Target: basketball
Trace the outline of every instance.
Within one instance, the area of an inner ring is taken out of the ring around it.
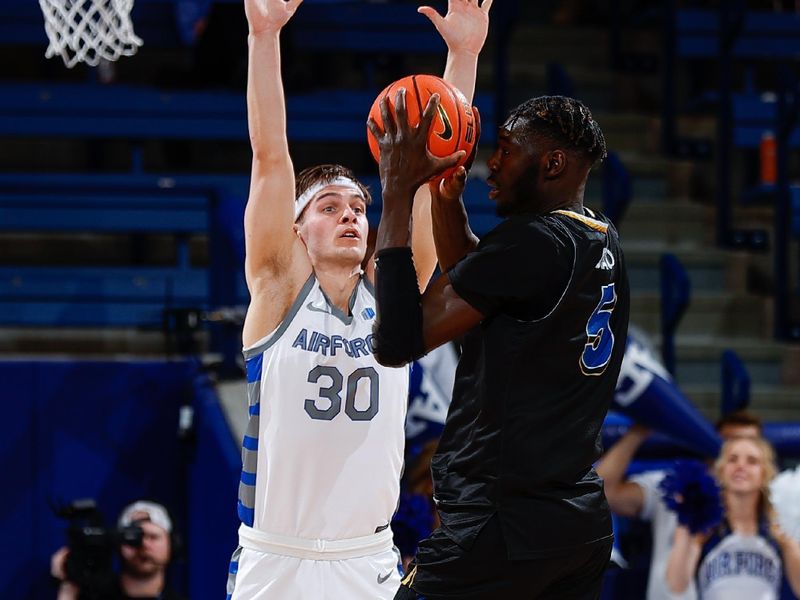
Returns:
[[[381,100],[388,95],[390,109],[394,115],[394,108],[397,91],[405,87],[408,121],[411,126],[415,126],[420,122],[422,113],[431,95],[438,92],[440,99],[437,113],[432,123],[427,144],[430,152],[437,157],[444,157],[463,149],[466,154],[457,166],[441,174],[445,178],[459,166],[464,164],[470,155],[476,142],[475,119],[473,109],[460,91],[442,79],[432,75],[422,74],[404,77],[387,86],[377,97],[370,110],[369,116],[383,129],[383,123],[380,107]],[[379,163],[380,153],[378,143],[368,130],[367,134],[370,150],[375,160]]]

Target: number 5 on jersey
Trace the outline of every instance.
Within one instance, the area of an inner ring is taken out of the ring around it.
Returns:
[[[615,290],[615,283],[602,286],[600,301],[587,322],[586,328],[587,342],[582,353],[579,363],[583,374],[589,376],[597,376],[602,374],[608,365],[612,354],[614,343],[614,336],[610,326],[610,319],[616,304],[617,298]]]

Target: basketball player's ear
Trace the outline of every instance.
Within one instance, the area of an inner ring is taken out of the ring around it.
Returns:
[[[559,149],[558,149],[543,153],[542,160],[542,172],[545,179],[554,179],[560,176],[564,171],[566,167],[567,161],[566,153]]]
[[[302,235],[300,229],[300,224],[296,223],[294,224],[293,225],[293,231],[297,237],[301,240],[301,242],[305,243],[302,237]]]

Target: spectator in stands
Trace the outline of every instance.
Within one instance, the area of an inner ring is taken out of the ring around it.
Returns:
[[[172,521],[165,507],[154,502],[141,500],[128,505],[121,513],[118,520],[118,528],[137,525],[143,529],[142,545],[137,546],[121,545],[120,554],[121,571],[115,581],[113,592],[99,595],[90,595],[92,599],[113,600],[142,599],[183,600],[168,584],[166,574],[168,566],[173,556],[175,536]],[[57,600],[74,600],[90,597],[73,582],[67,579],[66,564],[70,549],[65,546],[58,550],[51,559],[51,574],[60,581]]]
[[[794,594],[800,594],[800,542],[785,534],[774,521],[768,486],[777,471],[772,447],[760,437],[732,438],[726,442],[714,466],[714,474],[721,487],[724,512],[723,522],[709,532],[693,532],[681,521],[676,530],[666,569],[666,583],[673,593],[683,593],[694,582],[703,600],[777,600],[780,596],[783,571]]]
[[[694,586],[690,585],[681,593],[677,594],[670,591],[665,584],[665,570],[677,523],[676,515],[668,510],[661,497],[659,486],[665,474],[664,470],[645,472],[626,480],[624,476],[629,464],[637,450],[650,434],[649,429],[635,424],[617,443],[606,452],[595,468],[604,481],[605,493],[612,511],[618,515],[651,521],[653,541],[647,592],[647,600],[693,600],[697,597]],[[760,419],[747,411],[736,411],[722,417],[715,426],[724,440],[742,437],[760,437],[762,429]]]

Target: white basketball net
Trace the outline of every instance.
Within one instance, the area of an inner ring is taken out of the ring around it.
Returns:
[[[45,29],[49,39],[46,57],[61,56],[66,66],[71,68],[81,61],[96,67],[101,60],[115,61],[121,56],[132,56],[143,43],[134,33],[130,15],[134,0],[38,0],[45,19]]]

